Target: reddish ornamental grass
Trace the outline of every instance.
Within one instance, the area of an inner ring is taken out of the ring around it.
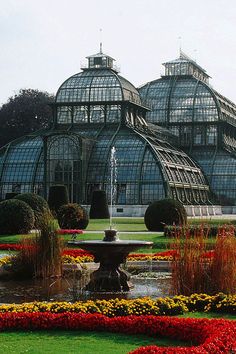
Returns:
[[[131,352],[132,354],[155,353],[165,354],[184,353],[215,353],[219,354],[228,353],[234,353],[236,349],[236,341],[235,337],[236,329],[236,325],[235,321],[225,320],[221,319],[217,320],[163,317],[153,316],[133,316],[109,318],[100,314],[86,314],[66,312],[57,314],[48,312],[42,313],[37,312],[33,313],[24,312],[20,313],[9,312],[0,314],[0,331],[13,329],[26,330],[41,330],[60,329],[94,331],[101,331],[130,334],[141,334],[158,338],[165,337],[175,340],[189,341],[190,347],[165,347],[151,346],[141,347]]]

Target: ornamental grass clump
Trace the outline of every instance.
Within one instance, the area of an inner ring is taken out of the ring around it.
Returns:
[[[196,229],[194,233],[191,233],[190,230],[185,228],[181,230],[177,229],[174,236],[174,240],[171,246],[176,252],[173,258],[172,265],[172,285],[174,293],[177,294],[189,295],[195,292],[200,293],[206,292],[209,282],[209,273],[207,270],[207,264],[203,255],[206,251],[206,236],[202,228]]]
[[[28,238],[24,238],[21,242],[22,247],[17,257],[15,257],[12,263],[12,270],[20,277],[34,277],[39,278],[58,277],[62,275],[62,263],[63,243],[56,231],[57,227],[49,214],[49,215],[44,217],[44,222],[41,223],[41,230],[35,232],[35,234]]]
[[[214,256],[212,260],[211,267],[211,280],[214,293],[220,291],[228,294],[232,294],[236,293],[236,239],[234,233],[234,227],[229,226],[227,227],[222,227],[219,231],[216,242],[214,252]]]
[[[174,294],[190,295],[194,293],[198,293],[215,294],[219,292],[223,292],[227,294],[232,294],[236,292],[236,240],[234,234],[234,228],[228,225],[219,229],[212,252],[207,251],[207,243],[208,235],[204,232],[203,228],[197,228],[194,233],[185,228],[182,232],[178,229],[175,234],[173,242],[171,246],[175,251],[172,263],[172,289]]]
[[[35,265],[35,276],[42,278],[54,277],[58,277],[62,275],[62,259],[63,243],[56,230],[56,225],[50,217],[46,218],[44,224],[42,224],[40,232],[36,237],[37,250],[36,254]]]

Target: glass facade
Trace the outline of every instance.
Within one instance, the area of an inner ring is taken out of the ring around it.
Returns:
[[[236,201],[236,196],[233,185],[236,175],[236,159],[235,155],[236,143],[236,105],[223,96],[216,92],[208,83],[208,76],[205,71],[189,58],[181,54],[179,59],[164,64],[165,68],[165,75],[160,78],[145,85],[139,89],[141,98],[149,102],[152,111],[147,113],[146,118],[147,122],[162,126],[170,130],[177,137],[178,141],[177,145],[196,161],[202,169],[207,178],[215,197],[215,202],[228,205],[235,205]]]
[[[54,115],[53,129],[41,131],[14,141],[0,151],[1,197],[4,198],[6,193],[14,191],[20,192],[33,191],[46,197],[50,186],[54,184],[62,184],[67,185],[71,201],[89,204],[94,189],[105,189],[110,200],[110,156],[112,147],[115,147],[116,161],[116,174],[114,203],[118,205],[146,205],[156,200],[166,197],[176,198],[185,204],[208,204],[211,198],[207,182],[199,166],[183,151],[172,144],[181,137],[186,144],[194,139],[194,144],[201,145],[203,140],[214,146],[218,138],[218,132],[215,123],[219,117],[214,118],[205,132],[200,129],[205,119],[203,106],[207,102],[209,107],[215,115],[215,107],[208,89],[192,83],[191,79],[181,83],[180,91],[171,77],[161,81],[161,85],[144,87],[141,91],[142,96],[146,95],[152,104],[152,112],[143,106],[137,89],[129,82],[118,74],[113,65],[113,59],[101,53],[88,57],[88,66],[82,72],[71,77],[62,84],[58,91],[53,105]],[[193,105],[199,106],[196,116],[200,124],[193,131],[190,125],[180,129],[178,125],[180,118],[186,123],[191,123],[193,119]],[[159,118],[164,127],[155,127]],[[172,110],[166,111],[168,105],[177,113],[172,114]],[[146,114],[148,119],[153,125],[147,125]],[[196,99],[191,98],[195,93]]]

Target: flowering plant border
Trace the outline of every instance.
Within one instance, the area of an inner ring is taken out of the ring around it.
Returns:
[[[153,337],[167,337],[174,340],[178,340],[189,341],[191,346],[187,347],[161,347],[153,345],[139,348],[131,352],[133,354],[156,353],[156,354],[193,353],[216,353],[221,354],[233,352],[236,348],[235,331],[236,333],[236,323],[229,320],[178,318],[151,316],[140,316],[116,317],[112,318],[99,314],[81,314],[68,312],[56,314],[48,312],[42,313],[38,312],[32,313],[23,312],[19,313],[9,313],[0,314],[0,330],[18,329],[23,330],[37,330],[41,329],[46,330],[59,329],[97,331],[103,331],[116,333],[135,334],[141,334]]]
[[[180,315],[189,312],[210,312],[236,315],[236,295],[228,295],[221,293],[213,296],[205,294],[193,294],[189,296],[175,295],[177,296],[152,299],[147,297],[143,298],[133,299],[89,300],[85,301],[78,301],[74,303],[64,302],[35,302],[19,304],[5,304],[0,306],[0,313],[13,312],[15,313],[20,312],[41,312],[62,313],[66,312],[77,313],[99,313],[110,317],[136,315],[140,316],[143,315],[167,316]]]

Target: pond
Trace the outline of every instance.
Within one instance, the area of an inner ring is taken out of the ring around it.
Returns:
[[[88,272],[78,279],[75,277],[40,280],[42,279],[22,280],[17,280],[0,281],[0,303],[19,303],[37,301],[65,301],[72,302],[89,299],[105,299],[120,298],[129,299],[148,296],[153,298],[157,297],[170,295],[170,289],[171,281],[170,273],[164,272],[150,272],[145,274],[140,272],[131,277],[132,289],[128,292],[104,293],[93,293],[82,290],[89,281],[89,274]]]

